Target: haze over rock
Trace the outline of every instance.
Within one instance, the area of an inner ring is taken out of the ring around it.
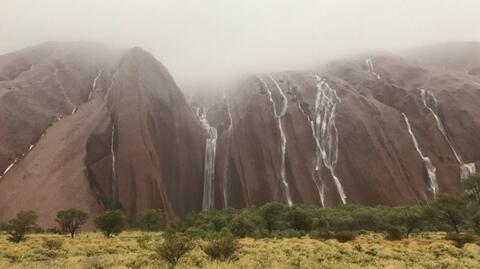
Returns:
[[[193,211],[212,208],[258,206],[271,201],[309,204],[328,207],[349,203],[398,205],[429,202],[440,192],[462,193],[461,179],[476,171],[475,162],[480,161],[480,71],[480,45],[476,43],[451,43],[413,50],[402,56],[390,54],[371,54],[333,62],[316,70],[251,75],[245,78],[233,89],[219,89],[218,94],[198,92],[189,103],[168,72],[151,54],[139,48],[116,52],[97,44],[51,42],[0,56],[0,210],[0,221],[8,219],[24,208],[38,211],[42,227],[53,227],[56,211],[67,208],[81,208],[93,216],[110,207],[118,207],[130,215],[147,208],[159,208],[165,211],[169,221]]]

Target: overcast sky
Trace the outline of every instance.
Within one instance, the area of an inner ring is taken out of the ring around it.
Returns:
[[[206,80],[231,77],[238,74],[271,70],[304,69],[328,59],[371,50],[383,50],[394,51],[426,44],[447,41],[480,41],[480,0],[267,0],[133,0],[129,1],[113,0],[0,0],[0,54],[48,41],[91,41],[119,47],[140,46],[154,54],[169,70],[181,86],[188,86]]]

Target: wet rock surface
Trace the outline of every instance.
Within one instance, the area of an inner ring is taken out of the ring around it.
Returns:
[[[268,202],[299,203],[330,207],[345,203],[398,205],[429,202],[438,192],[462,193],[461,179],[475,172],[480,160],[480,81],[477,70],[480,65],[478,44],[454,44],[415,50],[404,55],[374,54],[333,62],[316,70],[252,75],[242,80],[235,88],[219,89],[219,94],[188,103],[168,71],[149,53],[139,48],[122,51],[112,51],[99,45],[80,43],[48,43],[0,56],[0,208],[0,220],[6,220],[24,208],[38,211],[40,224],[45,227],[53,226],[56,211],[70,207],[81,208],[93,216],[105,208],[120,208],[130,215],[147,208],[163,208],[169,221],[193,211],[212,208],[258,206]]]

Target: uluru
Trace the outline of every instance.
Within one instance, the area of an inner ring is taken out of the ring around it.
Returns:
[[[150,53],[139,47],[123,50],[115,50],[99,44],[76,42],[50,42],[2,55],[0,59],[0,171],[0,219],[7,220],[23,209],[32,209],[39,213],[39,223],[46,228],[54,225],[55,213],[63,208],[78,207],[93,215],[107,208],[119,208],[131,216],[144,209],[154,208],[163,210],[169,220],[204,209],[259,206],[271,202],[332,207],[347,203],[370,205],[428,204],[440,192],[459,193],[463,191],[462,180],[475,173],[480,157],[480,109],[480,76],[476,71],[480,66],[480,43],[449,43],[414,49],[402,55],[387,53],[366,54],[330,62],[309,70],[260,73],[245,76],[228,89],[215,91],[207,97],[197,93],[187,98],[167,69]],[[447,55],[456,55],[455,62]]]

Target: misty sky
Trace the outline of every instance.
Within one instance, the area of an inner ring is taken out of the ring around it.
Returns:
[[[154,54],[169,70],[181,86],[190,86],[203,81],[227,78],[240,74],[253,72],[304,69],[330,59],[370,50],[383,50],[394,51],[431,43],[449,41],[480,41],[480,1],[474,0],[288,0],[158,0],[154,1],[88,0],[0,0],[0,54],[48,41],[94,41],[117,47],[140,46]]]

